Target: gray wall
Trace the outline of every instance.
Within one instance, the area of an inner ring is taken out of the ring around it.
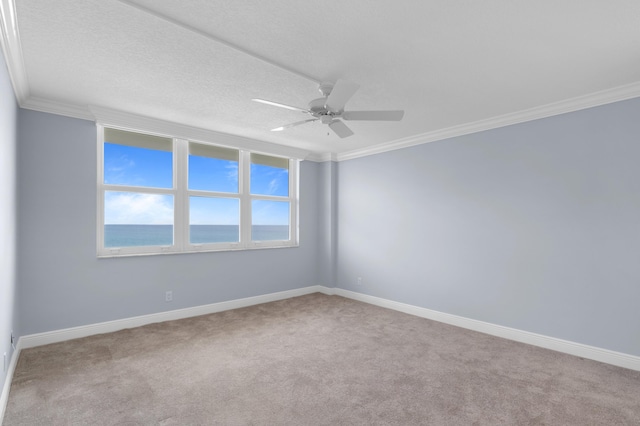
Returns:
[[[232,252],[185,254],[104,259],[96,259],[96,126],[91,122],[26,110],[19,110],[18,181],[19,234],[18,263],[20,294],[18,306],[23,335],[242,298],[314,285],[316,280],[318,190],[317,183],[318,164],[305,162],[301,165],[300,188],[300,247]],[[174,301],[169,304],[164,301],[165,290],[173,290]]]
[[[12,328],[17,334],[19,331],[15,319],[16,269],[16,169],[15,165],[17,112],[18,108],[3,55],[0,53],[0,363],[3,363],[2,355],[7,354],[7,366],[13,353],[10,343],[10,335]],[[6,373],[1,366],[0,371],[0,391],[5,383]]]
[[[640,98],[599,107],[339,163],[338,205],[339,239],[338,287],[461,316],[635,355],[640,355],[640,141]],[[358,275],[364,279],[361,287],[356,285]]]

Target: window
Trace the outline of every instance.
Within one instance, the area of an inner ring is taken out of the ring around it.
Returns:
[[[250,188],[251,192],[251,215],[252,219],[251,236],[253,241],[289,240],[291,204],[288,199],[289,195],[289,167],[287,159],[271,157],[257,154],[251,154]]]
[[[113,256],[280,247],[297,246],[297,189],[298,161],[214,145],[205,142],[151,135],[99,126],[98,171],[98,256]]]
[[[189,244],[240,243],[240,207],[239,166],[240,152],[236,150],[189,142],[188,176],[189,214]]]

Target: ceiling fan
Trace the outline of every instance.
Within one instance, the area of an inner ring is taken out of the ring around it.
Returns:
[[[253,101],[304,113],[313,117],[272,129],[270,131],[280,131],[307,123],[317,121],[327,124],[331,130],[341,138],[345,138],[354,134],[342,120],[348,121],[352,120],[375,121],[400,121],[404,114],[404,110],[378,111],[344,111],[345,103],[355,94],[360,85],[344,80],[337,80],[335,84],[329,83],[322,83],[318,88],[323,97],[310,101],[307,109],[301,108],[267,100],[253,98]]]

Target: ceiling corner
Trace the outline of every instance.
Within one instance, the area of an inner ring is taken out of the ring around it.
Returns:
[[[28,98],[30,93],[20,40],[14,0],[0,0],[0,41],[15,94],[21,108]]]

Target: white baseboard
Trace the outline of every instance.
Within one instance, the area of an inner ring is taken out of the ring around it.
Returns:
[[[180,319],[203,315],[286,299],[322,291],[322,286],[310,286],[302,288],[245,298],[199,306],[116,320],[41,333],[22,336],[18,339],[23,349],[85,337],[93,335],[112,332],[128,328],[132,328],[154,323]]]
[[[336,295],[417,316],[500,337],[622,367],[640,371],[640,357],[555,338],[493,324],[428,309],[343,289],[317,285],[296,289],[188,308],[129,318],[23,336],[18,339],[17,349],[12,359],[12,367],[16,362],[20,347],[24,349],[73,339],[161,322],[203,315],[265,303],[276,301],[318,292],[329,295]],[[3,390],[2,398],[6,397]]]
[[[0,395],[0,425],[3,425],[4,416],[10,392],[11,384],[21,349],[20,341],[18,341],[14,350],[12,356],[7,372],[4,385],[2,389],[2,393]]]
[[[625,368],[640,371],[640,357],[564,340],[502,326],[449,314],[364,294],[338,288],[331,288],[323,287],[320,291],[325,294],[333,294],[428,319],[495,336],[548,349]]]
[[[309,287],[239,299],[189,308],[181,309],[88,325],[22,336],[18,339],[16,347],[12,357],[0,398],[0,425],[2,425],[7,404],[12,380],[21,349],[30,348],[99,334],[112,332],[128,328],[137,327],[153,323],[168,321],[203,315],[265,303],[281,300],[318,292],[325,292],[321,286],[309,286]]]
[[[0,398],[0,424],[2,424],[14,373],[21,350],[28,348],[104,333],[160,322],[174,320],[208,314],[291,298],[318,292],[328,295],[336,295],[432,320],[511,340],[544,348],[633,370],[640,371],[640,357],[546,336],[444,313],[416,306],[342,289],[316,285],[302,288],[206,305],[94,324],[42,333],[23,336],[19,338],[11,360]]]

